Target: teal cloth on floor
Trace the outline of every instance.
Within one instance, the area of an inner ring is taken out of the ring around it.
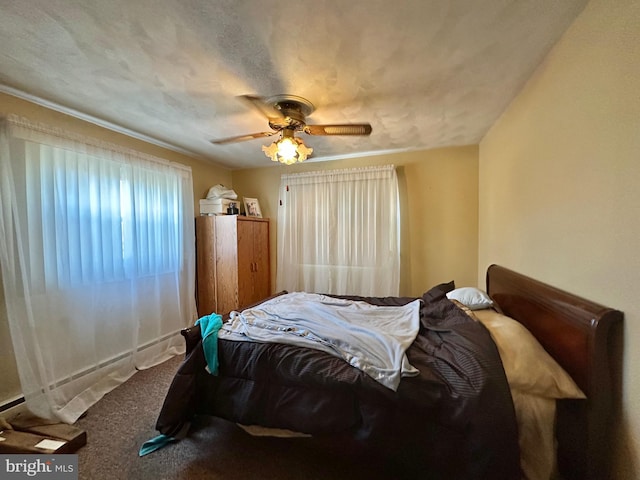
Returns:
[[[157,450],[172,442],[177,440],[176,438],[161,434],[156,437],[145,442],[142,446],[139,451],[139,456],[141,457]]]
[[[186,422],[181,425],[180,430],[172,436],[161,434],[145,442],[141,447],[139,451],[139,456],[141,457],[160,449],[172,442],[176,442],[186,437],[187,434],[190,428],[190,422]]]
[[[218,370],[218,354],[217,350],[218,344],[218,333],[223,324],[221,315],[213,313],[199,319],[195,324],[200,326],[204,353],[209,373],[217,376]],[[177,441],[185,436],[190,424],[186,423],[175,437],[161,434],[145,442],[139,450],[139,456],[141,457],[162,448],[172,442]]]
[[[218,333],[223,324],[221,315],[214,313],[203,317],[201,317],[196,323],[196,325],[200,325],[203,348],[208,370],[213,375],[217,375],[219,366],[218,359]]]

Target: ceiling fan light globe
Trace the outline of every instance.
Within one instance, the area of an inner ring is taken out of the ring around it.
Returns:
[[[271,158],[272,161],[276,162],[278,161],[277,154],[278,149],[277,142],[274,142],[268,146],[262,146],[262,151],[264,152],[267,157]]]
[[[282,163],[286,165],[291,165],[297,162],[302,162],[306,160],[308,156],[312,154],[313,149],[306,146],[301,139],[293,137],[285,137],[267,146],[262,146],[263,151],[267,157],[271,158],[272,161]]]
[[[298,157],[298,161],[301,162],[307,159],[307,157],[313,153],[313,148],[308,147],[302,142],[303,141],[298,139],[299,144],[297,148]]]
[[[277,142],[277,150],[277,155],[286,161],[284,162],[293,160],[294,163],[296,161],[298,144],[292,139],[287,137],[282,139]]]

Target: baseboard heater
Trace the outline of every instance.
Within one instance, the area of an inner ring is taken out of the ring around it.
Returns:
[[[0,414],[21,404],[25,403],[25,399],[24,396],[20,396],[12,400],[1,405],[0,406]]]
[[[102,362],[95,366],[89,367],[79,372],[58,381],[51,385],[51,388],[55,388],[82,377],[83,376],[96,370],[110,365],[120,360],[133,353],[133,350],[129,350]],[[138,351],[142,351],[170,338],[174,336],[180,335],[180,331],[176,331],[157,338],[142,345],[135,350]],[[0,414],[26,402],[24,396],[20,396],[0,405]]]

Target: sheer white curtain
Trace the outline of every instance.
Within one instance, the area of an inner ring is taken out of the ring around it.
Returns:
[[[375,296],[398,295],[400,262],[399,243],[399,202],[397,178],[394,165],[387,166],[288,174],[281,175],[278,227],[277,290]]]
[[[75,136],[11,116],[0,123],[0,236],[0,260],[9,324],[23,392],[29,409],[38,415],[72,423],[90,406],[141,368],[149,367],[184,350],[179,330],[193,323],[195,316],[194,288],[195,276],[192,176],[189,168],[107,144]]]

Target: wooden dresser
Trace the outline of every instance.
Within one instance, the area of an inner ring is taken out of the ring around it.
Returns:
[[[215,312],[223,315],[233,310],[241,309],[271,295],[269,253],[269,219],[230,215],[218,216],[196,216],[196,243],[197,295],[198,315],[202,316]]]

